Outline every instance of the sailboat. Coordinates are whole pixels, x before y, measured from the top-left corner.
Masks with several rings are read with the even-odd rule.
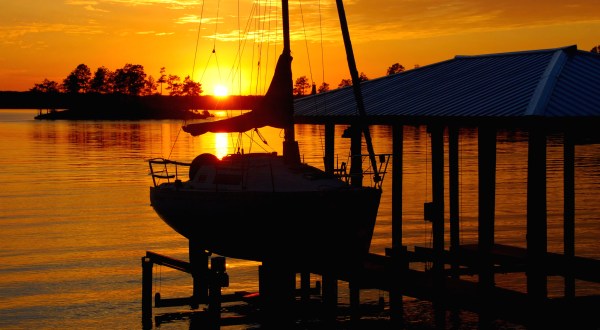
[[[227,119],[183,125],[183,131],[195,136],[210,132],[243,132],[265,126],[284,129],[283,153],[238,153],[225,156],[221,159],[210,153],[202,153],[189,163],[159,158],[149,160],[153,184],[150,188],[151,205],[162,220],[178,233],[206,251],[227,257],[262,262],[288,263],[304,267],[329,267],[342,268],[362,260],[368,254],[382,193],[381,185],[355,185],[338,176],[302,162],[294,131],[293,89],[287,0],[282,0],[284,46],[266,94],[251,112]],[[169,171],[169,165],[177,168]]]

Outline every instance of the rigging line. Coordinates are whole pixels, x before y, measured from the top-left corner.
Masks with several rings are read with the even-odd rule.
[[[262,69],[263,65],[262,60],[263,62],[263,52],[265,36],[265,23],[267,15],[267,10],[268,6],[269,5],[265,4],[262,10],[263,10],[261,15],[258,16],[263,19],[258,20],[257,24],[258,28],[258,31],[260,31],[260,41],[261,45],[260,47],[259,58],[260,68]],[[267,74],[265,69],[264,71],[263,78],[263,83],[262,88],[264,91],[266,84],[267,86]],[[267,53],[268,51],[268,42],[267,44]],[[265,62],[265,68],[267,64]],[[260,10],[259,9],[259,14],[260,14]]]
[[[313,80],[312,70],[309,52],[308,45],[308,40],[307,40],[305,24],[304,19],[301,0],[299,0],[299,4],[302,22],[303,27],[303,31],[305,42],[307,55],[307,59],[309,67],[309,72],[311,79],[314,85],[314,78]]]
[[[201,29],[202,25],[203,18],[204,4],[204,0],[202,3],[201,9],[201,13],[199,21],[198,29],[197,33],[197,37],[194,55],[193,65],[192,70],[192,79],[194,79],[195,68],[197,56],[199,42]]]
[[[255,145],[261,149],[265,152],[271,151],[273,150],[271,147],[264,138],[263,136],[258,129],[257,130],[256,128],[251,131],[251,135],[250,135],[246,132],[242,133],[245,135],[250,137],[250,146],[254,146]],[[254,132],[258,136],[261,141],[262,142],[266,145],[269,146],[269,149],[265,148],[262,144],[256,142],[256,140],[254,137]]]
[[[267,37],[267,41],[266,60],[265,66],[268,67],[269,65],[269,58],[270,60],[269,53],[270,55],[269,49],[271,42],[271,35],[270,30],[271,32],[272,11],[273,6],[271,1],[269,1],[266,8],[269,8],[268,20]],[[265,81],[264,86],[267,86],[267,82],[268,72],[265,72]],[[267,17],[267,15],[264,16]]]
[[[319,24],[320,41],[321,55],[322,80],[323,84],[325,81],[325,71],[324,58],[323,37],[322,20],[321,1],[319,0],[318,2]],[[320,134],[320,138],[322,153],[323,157],[325,154],[325,144],[323,136],[323,134]],[[316,97],[315,100],[315,108],[317,108],[318,107]],[[324,102],[325,108],[324,110],[326,110],[326,98],[324,98]],[[319,125],[319,129],[323,126]]]
[[[213,41],[213,48],[212,53],[215,57],[215,61],[217,65],[217,70],[219,78],[219,83],[221,80],[221,76],[220,69],[218,61],[216,54],[216,46],[218,23],[220,11],[220,0],[219,0],[217,4],[217,13],[215,21],[215,29]]]
[[[240,19],[241,15],[240,6],[240,1],[238,0],[237,3],[237,16],[238,38],[238,52],[240,59],[240,61],[241,62],[242,40],[241,35],[242,37],[241,30],[241,24]],[[242,76],[241,69],[237,71],[239,72],[238,95],[242,95]],[[236,72],[233,69],[232,67],[232,72]],[[235,59],[233,65],[235,66]],[[241,67],[241,63],[240,64],[240,68]],[[234,77],[231,78],[234,79]]]
[[[321,54],[322,76],[322,81],[324,84],[325,80],[325,70],[324,57],[323,38],[322,18],[321,3],[321,1],[319,0],[318,5],[319,15],[319,19],[320,39]]]
[[[254,34],[252,50],[251,62],[250,71],[250,82],[254,81],[253,77],[255,73],[254,70],[255,56],[256,50],[257,38],[256,34]],[[256,86],[255,85],[254,95],[258,94],[257,90],[258,90]],[[258,16],[260,16],[260,9],[261,8],[257,9],[258,13]],[[252,85],[250,85],[248,90],[252,91]],[[255,7],[259,5],[257,4],[256,3],[253,7],[253,12]],[[257,78],[256,78],[258,82],[259,81],[259,74],[257,74]],[[258,62],[258,66],[260,67],[260,62]],[[256,24],[254,28],[256,31]],[[240,56],[240,60],[241,62],[241,58]],[[250,28],[250,23],[249,26]]]
[[[259,55],[260,71],[262,71],[263,78],[261,94],[265,94],[269,84],[268,83],[269,79],[268,74],[268,59],[270,40],[270,20],[267,18],[270,18],[270,11],[271,5],[270,1],[264,4],[264,6],[261,17],[262,19],[259,20],[260,42],[261,43]],[[268,20],[269,25],[268,28],[265,28]]]
[[[213,53],[216,46],[217,32],[218,27],[218,23],[220,8],[220,0],[217,3],[217,13],[215,21],[215,29],[213,41]]]
[[[171,146],[168,157],[166,158],[170,159],[173,153],[174,148],[177,141],[182,131],[182,128],[184,125],[181,125],[178,131],[177,130],[177,134],[175,138],[175,139],[171,145]],[[184,123],[185,125],[185,120],[184,119]]]
[[[241,30],[240,18],[241,16],[239,6],[239,0],[238,3],[238,49],[233,61],[231,67],[229,74],[227,78],[228,82],[231,78],[232,85],[235,85],[235,80],[236,74],[239,74],[239,80],[238,85],[239,91],[239,95],[242,95],[242,74],[241,70],[242,64],[242,56],[247,40],[248,39],[244,36],[248,34],[250,23],[250,18],[247,21],[246,25],[245,30]],[[249,18],[253,16],[255,6],[253,6],[249,15]],[[244,33],[241,32],[244,31]]]

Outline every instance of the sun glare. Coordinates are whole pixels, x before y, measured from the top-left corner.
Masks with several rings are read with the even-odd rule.
[[[224,97],[228,95],[228,92],[227,87],[226,87],[222,85],[216,85],[214,88],[214,94],[215,96]]]

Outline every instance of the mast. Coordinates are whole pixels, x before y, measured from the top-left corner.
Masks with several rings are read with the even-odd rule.
[[[344,9],[342,0],[336,0],[338,11],[346,52],[354,92],[356,101],[360,116],[366,116],[366,113],[360,85],[360,81],[356,65],[354,56]],[[377,183],[381,181],[381,178],[378,171],[368,125],[361,124],[367,147],[371,164],[374,174],[374,182]]]
[[[285,108],[288,109],[290,121],[284,129],[283,156],[286,163],[300,163],[300,159],[298,143],[295,139],[295,133],[293,115],[294,117],[293,96],[293,84],[291,70],[291,59],[290,32],[289,13],[288,0],[282,0],[282,20],[284,44],[283,50],[281,56],[285,56],[289,58],[289,81],[285,87],[287,90],[289,96],[286,101],[287,105]]]

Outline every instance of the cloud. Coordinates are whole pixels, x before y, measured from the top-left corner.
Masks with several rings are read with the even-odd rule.
[[[29,34],[54,33],[84,34],[100,34],[104,32],[97,26],[90,26],[72,25],[61,23],[31,23],[31,24],[11,26],[9,27],[0,27],[0,39],[8,40],[22,37]]]
[[[107,4],[121,4],[131,6],[136,6],[159,5],[167,5],[168,8],[173,9],[182,9],[202,4],[202,0],[100,0],[96,1],[74,0],[70,0],[68,1],[81,3],[90,2],[98,3],[101,2]]]
[[[85,10],[89,11],[102,12],[109,12],[108,10],[96,8],[99,3],[98,1],[88,0],[65,0],[65,5],[82,6]]]
[[[88,5],[84,6],[84,9],[89,11],[106,12],[110,12],[107,10],[105,10],[93,7],[92,5]]]
[[[176,19],[175,23],[178,24],[187,24],[191,23],[196,24],[200,23],[200,19],[202,24],[215,24],[215,22],[217,22],[221,23],[219,19],[217,18],[209,18],[205,17],[201,19],[198,15],[186,15]]]
[[[135,34],[140,35],[150,35],[163,36],[172,35],[175,33],[173,32],[165,32],[147,31],[140,31],[135,33]]]

